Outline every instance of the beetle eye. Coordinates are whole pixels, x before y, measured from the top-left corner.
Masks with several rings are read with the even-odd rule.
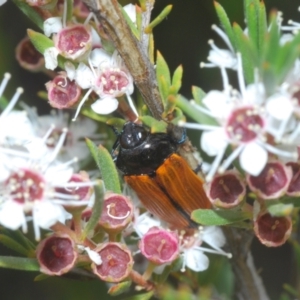
[[[132,123],[126,123],[124,127],[122,133],[120,137],[120,144],[122,148],[129,149],[134,148],[140,145],[146,138],[148,134],[147,130],[143,127],[139,125]]]

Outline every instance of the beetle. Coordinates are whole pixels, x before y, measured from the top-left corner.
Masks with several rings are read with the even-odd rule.
[[[190,219],[192,211],[200,208],[204,209],[212,207],[203,188],[203,182],[194,172],[183,158],[177,154],[178,146],[185,141],[185,133],[179,141],[169,133],[152,133],[142,125],[131,122],[126,122],[116,141],[112,151],[112,155],[118,169],[123,173],[125,182],[133,189],[144,206],[147,209],[155,216],[168,223],[175,229],[194,228],[200,226]]]

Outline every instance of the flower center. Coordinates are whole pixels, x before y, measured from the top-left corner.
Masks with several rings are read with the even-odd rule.
[[[103,93],[108,94],[106,95],[111,95],[117,92],[120,92],[125,89],[129,83],[129,81],[125,73],[122,71],[118,69],[110,69],[102,73],[99,79],[99,85],[102,85],[103,89]]]
[[[42,199],[44,194],[45,182],[42,176],[38,173],[34,171],[26,169],[21,169],[21,170],[13,174],[7,179],[5,184],[8,189],[10,194],[14,201],[23,204],[27,202],[31,202]]]
[[[264,125],[263,120],[258,113],[253,107],[245,107],[236,110],[231,114],[227,122],[226,130],[229,137],[237,142],[249,142],[257,138],[258,134],[261,130]]]

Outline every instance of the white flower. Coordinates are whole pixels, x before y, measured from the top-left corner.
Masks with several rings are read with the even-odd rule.
[[[209,261],[208,257],[204,253],[204,252],[217,254],[226,256],[231,259],[232,255],[229,253],[224,252],[221,248],[225,245],[225,238],[220,228],[215,226],[208,226],[200,229],[194,236],[183,236],[182,239],[181,254],[183,261],[183,265],[181,270],[184,272],[186,267],[196,272],[203,271],[207,269],[209,265]],[[200,246],[203,242],[207,243],[211,248],[202,247]]]
[[[27,107],[28,113],[31,120],[32,126],[36,137],[41,138],[48,132],[50,127],[53,126],[53,130],[48,135],[45,144],[47,147],[48,151],[52,152],[64,128],[66,128],[69,123],[68,132],[64,143],[62,146],[57,158],[62,161],[67,161],[76,156],[80,162],[81,161],[89,157],[90,153],[86,145],[85,139],[86,137],[92,139],[98,143],[100,143],[101,139],[106,135],[96,133],[97,127],[97,123],[90,119],[85,117],[78,118],[77,122],[70,122],[70,115],[60,110],[56,111],[53,110],[50,115],[39,116],[31,109]]]
[[[0,6],[6,3],[7,0],[0,0]]]
[[[82,106],[92,91],[96,92],[100,98],[91,105],[91,107],[96,113],[103,114],[108,114],[116,110],[118,106],[118,101],[116,98],[125,94],[128,98],[133,91],[133,80],[116,50],[112,56],[108,55],[103,49],[94,49],[91,53],[89,60],[90,67],[82,63],[80,63],[74,74],[73,67],[69,67],[67,73],[74,78],[76,82],[80,87],[85,89],[88,88],[88,91],[79,104],[75,115],[74,120],[76,119]]]
[[[230,88],[226,72],[223,72],[224,92],[210,91],[203,100],[203,106],[195,105],[195,108],[212,117],[217,121],[219,125],[191,124],[181,122],[179,125],[189,128],[199,129],[204,131],[201,138],[201,148],[209,155],[216,156],[211,168],[206,177],[207,181],[211,180],[218,169],[220,173],[224,172],[236,158],[239,157],[239,161],[242,168],[249,174],[256,176],[262,171],[268,159],[268,152],[287,157],[292,158],[298,154],[294,151],[285,151],[275,147],[268,143],[267,133],[279,131],[273,122],[271,122],[271,116],[269,112],[271,109],[272,100],[267,100],[265,94],[264,89],[261,83],[257,82],[246,87],[244,82],[241,57],[238,53],[238,61],[237,70],[241,94]],[[221,162],[228,144],[233,147],[233,151],[221,165]],[[274,103],[272,110],[278,112],[282,104],[277,108],[278,103]],[[287,115],[291,112],[286,106],[281,108]],[[269,109],[266,109],[266,103],[270,103]]]
[[[45,66],[47,69],[54,70],[58,65],[57,57],[59,53],[58,49],[55,48],[57,47],[49,47],[51,48],[47,48],[44,53],[45,62]]]
[[[0,167],[0,173],[6,175],[2,182],[0,189],[0,224],[14,230],[21,226],[25,232],[27,228],[26,220],[32,219],[36,240],[40,239],[40,228],[48,229],[57,222],[64,222],[69,215],[64,209],[62,205],[75,206],[81,206],[88,203],[89,199],[82,201],[78,201],[78,197],[67,192],[63,194],[62,189],[67,189],[94,185],[90,182],[82,182],[78,183],[70,181],[74,170],[70,166],[75,160],[64,163],[57,162],[56,157],[63,144],[68,131],[64,129],[51,153],[47,152],[42,155],[33,155],[29,152],[16,150],[8,148],[0,148],[1,155],[5,155],[6,159]],[[36,146],[42,145],[42,141],[45,141],[45,136]]]

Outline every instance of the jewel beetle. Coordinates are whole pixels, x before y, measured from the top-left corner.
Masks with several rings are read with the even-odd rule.
[[[212,207],[203,188],[203,182],[193,171],[182,157],[177,154],[177,150],[180,143],[184,142],[185,136],[179,140],[166,133],[152,133],[144,126],[131,122],[127,122],[119,134],[112,151],[112,155],[118,169],[123,173],[125,182],[135,191],[138,197],[146,209],[162,220],[170,224],[173,228],[180,229],[200,226],[189,219],[193,210],[201,208],[203,209]]]

